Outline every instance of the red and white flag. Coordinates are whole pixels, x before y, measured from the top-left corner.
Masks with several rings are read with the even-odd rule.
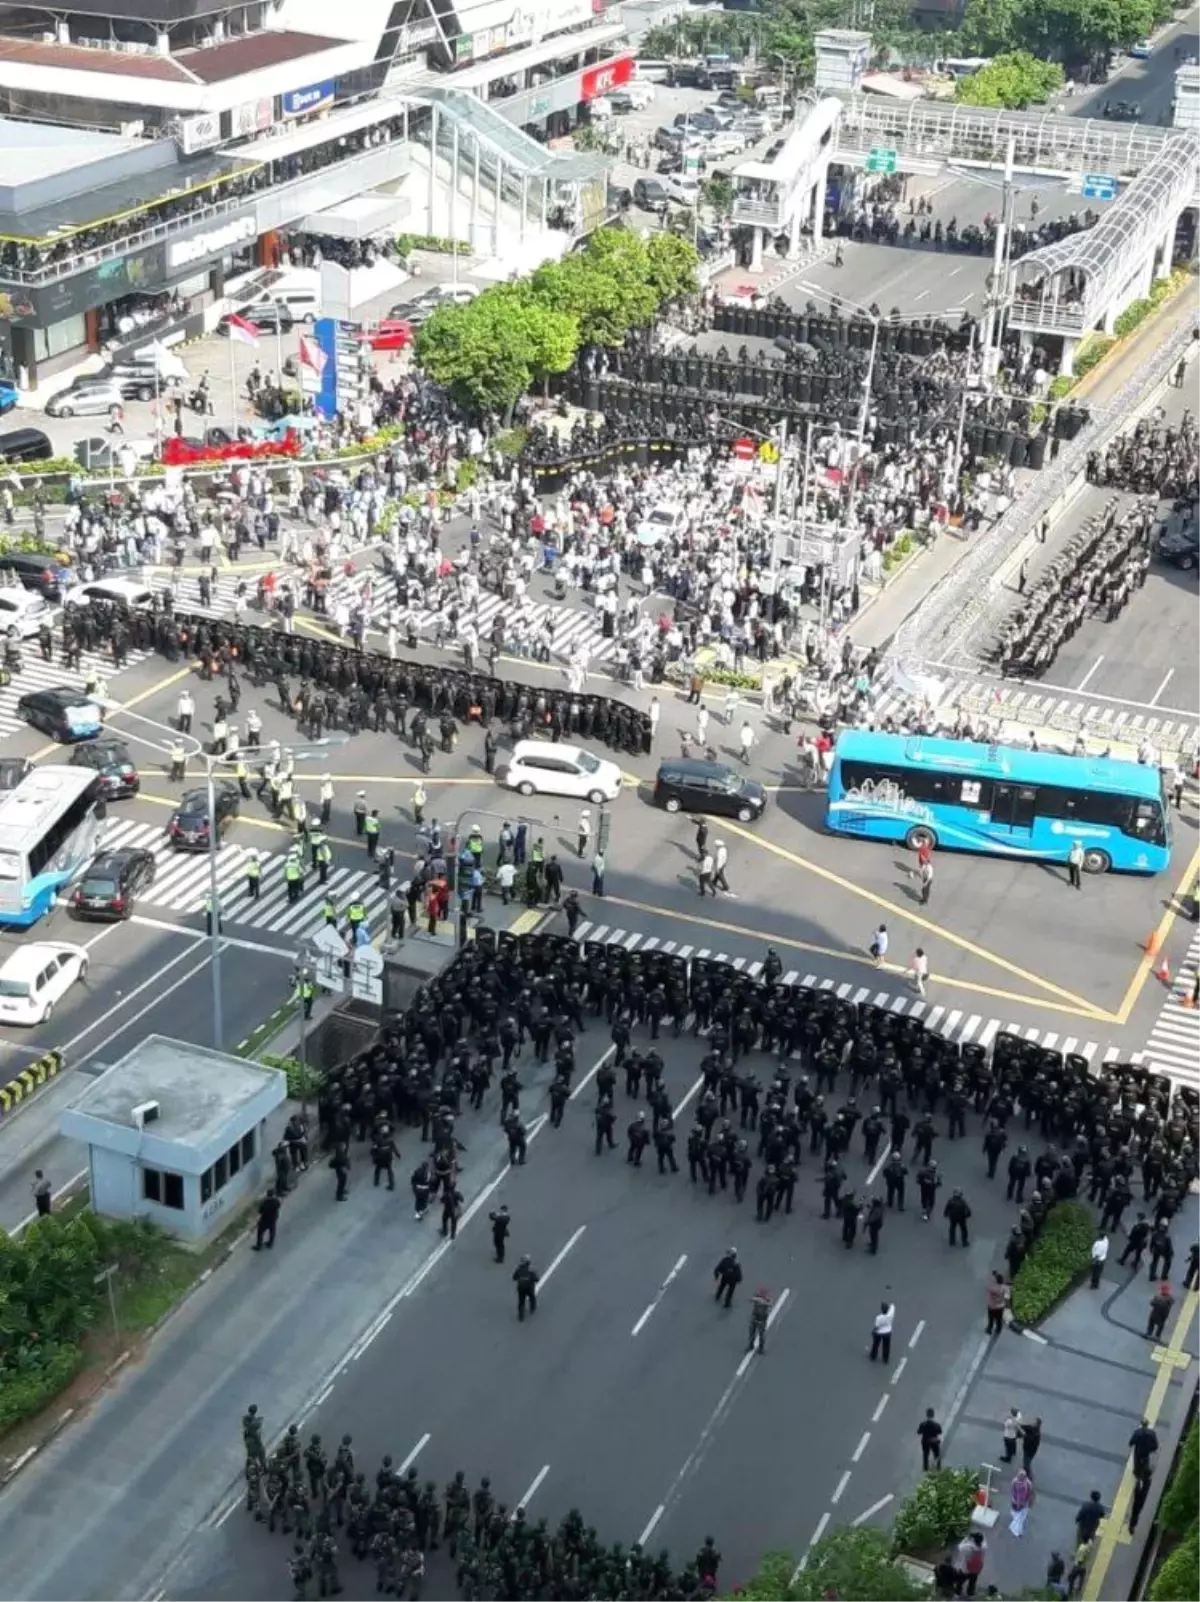
[[[299,343],[299,363],[302,368],[308,368],[319,377],[323,372],[327,359],[326,353],[316,338],[306,335],[301,335]]]
[[[243,344],[256,347],[259,343],[259,330],[255,324],[235,313],[231,313],[227,316],[226,323],[228,337],[234,339]]]

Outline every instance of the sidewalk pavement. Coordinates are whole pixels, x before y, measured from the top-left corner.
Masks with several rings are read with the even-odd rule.
[[[1018,1334],[1011,1329],[981,1346],[977,1368],[950,1410],[944,1462],[979,1469],[984,1480],[991,1466],[991,1506],[1000,1516],[986,1535],[988,1547],[984,1578],[1010,1597],[1043,1586],[1051,1553],[1057,1550],[1069,1567],[1076,1543],[1074,1514],[1096,1489],[1110,1515],[1103,1524],[1083,1594],[1086,1599],[1129,1595],[1153,1513],[1187,1417],[1197,1351],[1197,1294],[1176,1288],[1177,1303],[1165,1343],[1150,1342],[1144,1334],[1152,1284],[1143,1272],[1131,1273],[1111,1262],[1099,1289],[1080,1288],[1038,1329]],[[1002,1462],[1002,1422],[1013,1406],[1028,1420],[1042,1418],[1042,1444],[1031,1466],[1036,1495],[1024,1536],[1016,1539],[1009,1531],[1009,1489],[1021,1456],[1009,1466]],[[1132,1482],[1128,1441],[1144,1417],[1155,1427],[1159,1438],[1154,1489],[1132,1540],[1127,1528]]]

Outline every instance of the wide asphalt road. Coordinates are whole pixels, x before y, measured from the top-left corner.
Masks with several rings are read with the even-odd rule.
[[[940,1218],[888,1215],[878,1258],[842,1247],[838,1224],[820,1219],[818,1160],[805,1153],[793,1215],[756,1223],[751,1195],[740,1205],[691,1183],[682,1151],[679,1174],[659,1176],[652,1152],[636,1172],[624,1160],[624,1128],[635,1107],[618,1085],[618,1149],[595,1156],[591,1118],[594,1093],[585,1076],[560,1130],[540,1129],[525,1167],[509,1171],[485,1203],[507,1202],[514,1220],[507,1264],[493,1264],[485,1212],[478,1213],[427,1278],[405,1295],[304,1425],[331,1443],[348,1431],[370,1480],[384,1452],[442,1484],[461,1467],[474,1482],[485,1473],[510,1509],[527,1497],[531,1516],[557,1520],[573,1505],[609,1540],[667,1545],[681,1562],[712,1532],[725,1555],[724,1582],[746,1577],[763,1550],[777,1545],[803,1552],[825,1512],[838,1521],[880,1516],[915,1476],[913,1431],[925,1405],[946,1413],[979,1349],[984,1283],[1010,1224],[1002,1190],[987,1181],[976,1138],[937,1145],[947,1185],[963,1184],[974,1208],[971,1249],[950,1249]],[[166,1589],[176,1597],[284,1597],[286,1548],[237,1509],[205,1535]],[[703,1041],[661,1042],[682,1145]],[[749,1296],[762,1284],[778,1305],[765,1358],[744,1361]],[[712,1267],[730,1245],[738,1248],[747,1275],[730,1313],[713,1305]],[[545,1276],[538,1314],[519,1325],[511,1274],[522,1251]],[[872,1318],[884,1295],[898,1304],[892,1363],[872,1366],[866,1357]],[[869,1175],[858,1141],[845,1167],[861,1193]],[[415,1230],[404,1193],[394,1199],[395,1231]],[[349,1564],[348,1595],[366,1595],[368,1578]],[[604,1044],[599,1026],[584,1039],[593,1053]],[[438,1570],[434,1588],[446,1594],[449,1578]],[[527,1118],[545,1105],[527,1094]],[[769,1061],[757,1054],[754,1068],[765,1078]]]

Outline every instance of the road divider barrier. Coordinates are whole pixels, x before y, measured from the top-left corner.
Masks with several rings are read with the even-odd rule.
[[[45,1084],[62,1072],[66,1065],[64,1053],[57,1051],[50,1051],[22,1070],[0,1088],[0,1118],[10,1115],[20,1104]]]

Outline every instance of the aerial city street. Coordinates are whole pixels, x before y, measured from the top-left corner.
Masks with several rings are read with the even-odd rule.
[[[1200,675],[1197,670],[1200,71],[1196,8],[1150,5],[1137,36],[1039,43],[1057,64],[1029,110],[990,94],[1024,35],[983,35],[972,0],[934,37],[925,12],[766,0],[758,12],[549,0],[535,21],[474,0],[333,16],[284,0],[273,18],[164,0],[150,25],[98,0],[69,21],[0,4],[0,285],[0,1231],[0,1598],[695,1597],[731,1594],[781,1551],[794,1596],[885,1594],[819,1579],[847,1531],[896,1532],[897,1584],[935,1595],[1131,1595],[1196,1390],[1200,1099]],[[96,1263],[105,1327],[82,1332],[84,1376],[21,1406],[42,1336],[6,1309],[34,1307],[38,1242],[88,1214],[161,1227],[196,1257],[178,1301],[122,1339],[112,1263]],[[960,1531],[905,1547],[894,1519],[939,1465],[969,1471],[981,1489]],[[1043,1301],[1028,1267],[1065,1237],[1068,1267]]]

